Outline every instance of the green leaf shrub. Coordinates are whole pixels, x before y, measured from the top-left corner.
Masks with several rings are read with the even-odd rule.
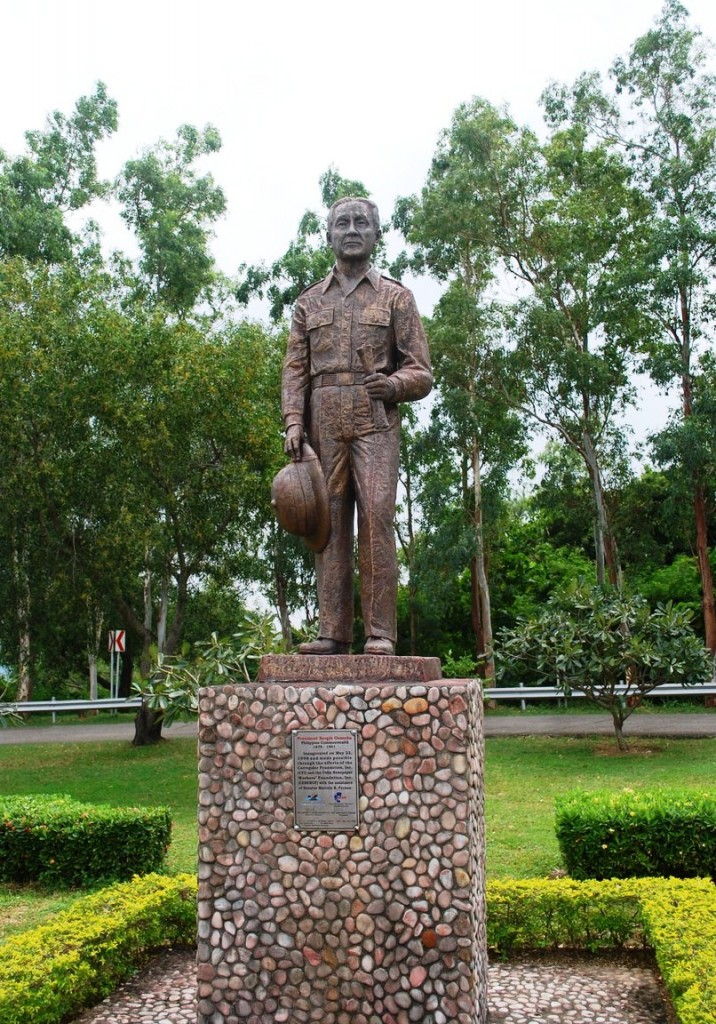
[[[668,876],[683,877],[716,876],[716,793],[700,790],[657,789],[645,791],[598,792],[569,791],[556,799],[556,834],[565,865],[570,875],[578,879],[592,879]]]
[[[712,883],[702,883],[705,888],[701,889],[692,881],[682,883],[681,887],[669,886],[646,889],[642,897],[642,905],[649,943],[654,947],[657,963],[680,1024],[712,1024],[716,1019],[716,889]]]
[[[0,880],[16,882],[39,881],[45,884],[67,886],[80,886],[107,879],[123,880],[161,868],[170,841],[171,820],[168,808],[128,808],[83,804],[65,795],[0,796]]]
[[[712,1024],[716,1019],[716,886],[707,879],[644,878],[598,881],[578,881],[568,878],[555,880],[490,881],[487,886],[487,932],[490,951],[504,957],[528,950],[564,948],[593,950],[636,945],[652,947],[679,1024]]]
[[[569,948],[595,950],[618,948],[628,945],[646,945],[640,902],[641,880],[598,882],[581,882],[566,878],[562,879],[497,880],[489,882],[487,888],[487,915],[488,945],[492,950],[504,956],[526,950]]]
[[[75,1017],[84,1007],[94,1004],[109,994],[158,948],[194,944],[196,935],[196,880],[188,875],[168,877],[151,874],[109,887],[78,900],[70,909],[58,914],[48,923],[10,938],[0,945],[0,1024],[56,1024]]]

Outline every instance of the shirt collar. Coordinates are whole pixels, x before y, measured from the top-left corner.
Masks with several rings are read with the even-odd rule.
[[[361,280],[367,279],[377,293],[379,291],[381,275],[371,264],[368,268]],[[335,279],[338,284],[337,269],[335,264],[323,282],[320,294],[324,295]]]

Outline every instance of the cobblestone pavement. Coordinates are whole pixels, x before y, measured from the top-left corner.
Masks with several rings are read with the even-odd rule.
[[[660,991],[657,972],[652,963],[639,957],[543,956],[490,965],[488,988],[490,1024],[668,1024],[668,1017]],[[157,957],[143,970],[102,1003],[80,1015],[72,1024],[196,1024],[194,951],[168,951]]]

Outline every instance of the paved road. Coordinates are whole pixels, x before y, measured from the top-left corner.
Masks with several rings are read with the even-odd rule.
[[[518,715],[501,715],[490,713],[485,718],[485,733],[486,737],[499,736],[540,735],[567,736],[611,735],[613,731],[611,717],[602,714]],[[23,725],[0,728],[0,745],[60,742],[64,743],[95,742],[110,740],[130,742],[135,732],[132,721],[120,721],[116,723],[42,726]],[[624,731],[626,736],[699,737],[716,737],[716,709],[693,713],[665,714],[634,713],[626,722]],[[196,722],[176,723],[164,730],[164,737],[170,741],[176,738],[194,737],[196,733]]]

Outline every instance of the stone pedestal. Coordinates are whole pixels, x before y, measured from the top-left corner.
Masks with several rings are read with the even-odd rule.
[[[442,680],[437,659],[398,658],[267,656],[256,684],[206,688],[200,696],[198,1024],[305,1024],[483,1024],[487,1017],[481,689],[475,680]],[[357,735],[359,824],[349,831],[307,831],[296,828],[292,735],[297,730],[353,730]]]

